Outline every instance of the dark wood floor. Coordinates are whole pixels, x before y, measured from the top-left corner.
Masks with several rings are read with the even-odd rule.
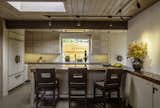
[[[72,107],[70,108],[103,108],[103,103],[99,101],[100,102],[94,102],[91,100],[89,100],[87,104],[86,104],[82,102],[81,102],[77,101],[79,102],[75,101],[77,102],[73,101],[72,103]],[[117,100],[113,100],[109,102],[106,102],[106,108],[129,108],[124,106],[125,105],[119,104],[115,101]],[[56,108],[69,108],[68,101],[69,100],[61,100],[57,102]],[[51,107],[46,107],[42,106],[44,107],[39,107],[42,108],[49,108]]]
[[[17,88],[11,92],[10,92],[8,96],[4,97],[3,100],[0,100],[0,108],[32,108],[30,103],[30,99],[31,87],[30,83],[27,83],[22,86]],[[100,98],[98,102],[93,102],[93,100],[91,99],[88,100],[87,108],[103,108],[103,104],[99,101],[101,101]],[[125,105],[121,105],[117,104],[115,100],[110,100],[112,101],[108,102],[107,101],[106,108],[128,108],[123,106]],[[69,100],[64,99],[57,102],[56,108],[69,108],[68,101]],[[85,108],[85,104],[80,102],[73,102],[72,107],[73,108]],[[52,107],[48,107],[44,106],[46,107],[42,106],[44,107],[38,107],[41,108],[50,108]]]

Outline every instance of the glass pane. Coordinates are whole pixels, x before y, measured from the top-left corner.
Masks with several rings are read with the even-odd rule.
[[[62,39],[62,45],[63,49],[62,47],[63,53],[63,60],[65,61],[72,62],[76,62],[74,61],[79,62],[83,62],[84,60],[85,55],[85,51],[87,51],[87,56],[89,52],[89,39],[78,39],[68,38],[64,38],[66,39]]]

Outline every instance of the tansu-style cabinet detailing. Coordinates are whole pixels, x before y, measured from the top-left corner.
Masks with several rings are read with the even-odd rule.
[[[8,90],[10,90],[14,88],[23,83],[25,79],[23,78],[25,77],[24,70],[25,72],[24,63],[24,31],[22,30],[8,30]]]
[[[42,31],[44,32],[38,31],[26,31],[25,36],[25,53],[44,54],[59,54],[60,52],[60,46],[59,33],[55,32],[46,32]]]
[[[91,41],[92,45],[92,54],[107,54],[108,52],[108,38],[105,33],[94,33],[91,39],[92,39],[92,43]]]

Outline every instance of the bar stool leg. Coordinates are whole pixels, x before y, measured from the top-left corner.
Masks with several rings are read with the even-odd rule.
[[[96,88],[94,84],[94,94],[93,99],[95,103],[96,93]]]
[[[87,90],[85,90],[85,107],[87,108],[88,107],[88,103],[87,94]]]
[[[57,93],[58,91],[58,101],[60,98],[60,89],[59,84],[57,89],[58,89]]]
[[[69,90],[69,108],[71,108],[71,96],[70,98],[71,93],[70,92],[70,88]]]
[[[36,92],[36,108],[38,108],[39,99],[38,98],[38,94]]]
[[[120,90],[117,91],[118,102],[120,105],[120,100],[121,102],[120,97]]]
[[[103,106],[104,104],[103,108],[105,108],[106,104],[106,102],[105,91],[103,91]]]
[[[53,101],[52,105],[53,103],[52,107],[55,108],[56,105],[55,100],[55,90],[53,90]]]

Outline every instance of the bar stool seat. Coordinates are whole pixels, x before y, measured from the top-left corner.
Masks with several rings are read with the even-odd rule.
[[[95,81],[95,86],[96,86],[100,89],[109,89],[107,90],[112,89],[119,89],[119,86],[118,88],[119,84],[118,83],[116,84],[107,84],[107,87],[105,87],[105,82],[101,81],[97,81],[96,83]]]

